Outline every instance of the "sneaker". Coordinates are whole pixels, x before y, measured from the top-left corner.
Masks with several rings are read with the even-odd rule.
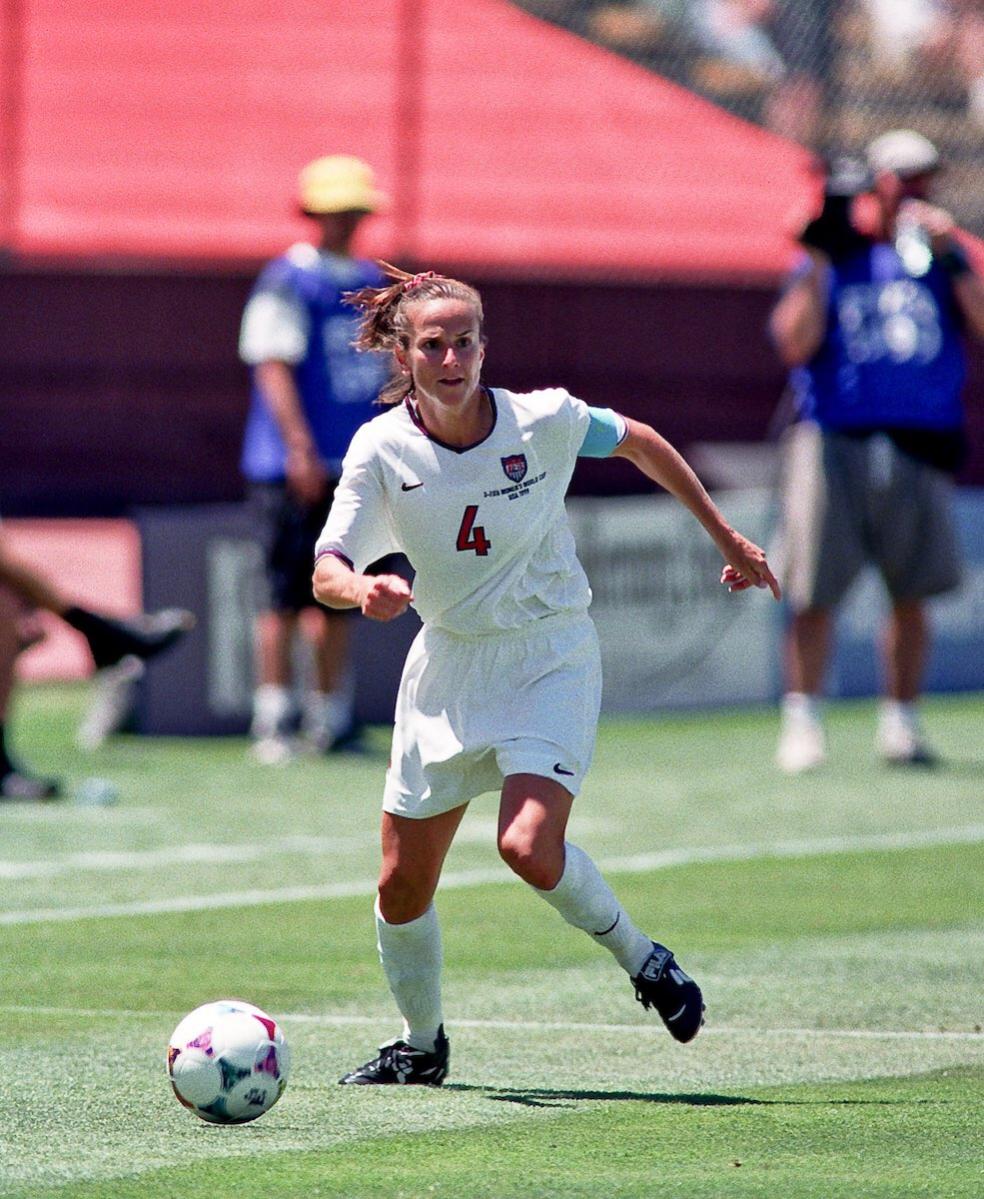
[[[195,625],[194,614],[185,609],[171,608],[126,619],[114,619],[103,617],[89,617],[83,628],[97,670],[118,664],[125,656],[132,655],[143,662],[156,656],[173,645]]]
[[[301,731],[304,743],[311,753],[326,754],[339,750],[358,749],[362,728],[355,719],[350,698],[344,694],[309,692],[303,698],[301,716]]]
[[[272,735],[254,740],[250,747],[250,755],[254,761],[263,766],[282,766],[290,762],[295,756],[295,748],[293,740],[289,736],[279,735]]]
[[[127,655],[116,664],[96,671],[93,682],[93,697],[77,733],[76,740],[79,747],[88,751],[94,750],[103,744],[109,736],[122,730],[127,724],[132,714],[136,700],[137,684],[147,671],[144,663],[134,655]]]
[[[366,748],[364,739],[365,727],[359,722],[353,719],[346,724],[336,735],[330,748],[330,753],[351,753],[356,754],[364,752]]]
[[[637,975],[631,978],[638,1001],[647,1009],[654,1006],[673,1037],[683,1043],[693,1040],[703,1025],[705,1007],[699,987],[677,964],[673,955],[666,947],[654,942],[652,952]]]
[[[379,1056],[341,1078],[340,1083],[346,1085],[417,1085],[440,1086],[446,1078],[449,1061],[449,1042],[442,1025],[438,1032],[436,1048],[433,1052],[415,1049],[399,1038],[381,1047]]]
[[[887,764],[893,765],[933,767],[938,763],[938,757],[926,741],[913,710],[906,705],[886,704],[880,709],[876,738],[876,749]]]
[[[26,801],[39,802],[58,798],[61,792],[61,784],[56,780],[31,775],[17,768],[9,770],[0,777],[0,801]]]
[[[250,753],[254,760],[265,766],[280,766],[294,758],[297,747],[294,736],[297,727],[299,715],[291,688],[277,684],[260,684],[254,689],[251,722],[249,732],[252,742]]]
[[[825,735],[822,724],[812,703],[790,703],[787,699],[783,704],[781,730],[776,752],[776,764],[786,774],[799,774],[816,768],[824,762],[826,755]]]

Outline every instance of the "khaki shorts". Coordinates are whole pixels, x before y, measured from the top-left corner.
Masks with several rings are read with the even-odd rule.
[[[920,599],[952,590],[960,582],[960,560],[952,514],[952,481],[949,475],[898,450],[885,434],[855,437],[823,430],[809,421],[788,429],[783,443],[781,481],[782,525],[775,558],[786,595],[794,610],[836,606],[867,562],[876,565],[893,600]]]
[[[391,763],[387,776],[383,807],[387,812],[420,819],[448,811],[485,792],[498,791],[507,775],[526,772],[554,779],[576,796],[593,755],[601,695],[600,653],[594,624],[585,613],[547,617],[519,630],[478,637],[463,637],[425,626],[408,652],[397,700]]]

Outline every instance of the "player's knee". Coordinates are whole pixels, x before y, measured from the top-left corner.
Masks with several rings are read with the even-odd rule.
[[[518,877],[528,884],[539,889],[550,889],[557,884],[559,875],[556,861],[557,855],[545,838],[523,829],[508,828],[499,835],[498,847],[501,858]]]
[[[380,914],[387,923],[405,923],[418,917],[426,911],[432,901],[434,888],[429,880],[421,878],[412,871],[399,867],[384,868],[379,879],[378,893]]]

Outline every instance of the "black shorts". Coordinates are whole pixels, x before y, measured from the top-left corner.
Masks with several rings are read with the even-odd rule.
[[[266,578],[266,595],[262,597],[262,606],[277,611],[296,612],[316,605],[312,589],[315,545],[326,521],[334,493],[334,482],[330,485],[325,498],[314,506],[303,506],[294,499],[284,483],[251,483],[248,491],[249,503],[253,512],[257,534],[263,546]]]

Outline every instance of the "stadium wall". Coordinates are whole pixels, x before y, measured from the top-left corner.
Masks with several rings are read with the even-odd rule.
[[[785,610],[760,591],[737,597],[715,585],[721,563],[711,541],[697,535],[691,515],[668,497],[624,496],[615,498],[577,497],[567,505],[581,557],[593,589],[592,615],[600,634],[605,682],[604,711],[641,713],[696,707],[775,702],[782,686],[779,654]],[[247,508],[239,503],[141,509],[132,521],[12,520],[4,524],[15,551],[47,568],[63,589],[121,613],[180,604],[196,612],[197,628],[176,651],[152,663],[141,687],[135,728],[146,733],[178,735],[243,734],[249,725],[253,685],[252,627],[262,558]],[[961,588],[931,603],[934,637],[927,678],[928,691],[980,690],[984,685],[984,489],[968,487],[958,493],[955,516],[967,566]],[[876,575],[869,570],[853,589],[840,613],[828,691],[836,697],[875,695],[880,683],[879,627],[887,602]],[[357,712],[370,722],[390,721],[402,663],[420,621],[410,614],[386,625],[357,617],[353,627]],[[46,641],[30,649],[18,662],[22,678],[33,680],[83,677],[89,673],[89,658],[78,634],[52,619]],[[776,512],[771,491],[730,489],[719,498],[728,519],[762,544],[771,544]],[[407,570],[406,560],[387,561],[387,569]]]
[[[252,264],[233,271],[149,269],[140,273],[21,267],[0,270],[0,479],[0,512],[32,516],[119,516],[137,505],[234,501],[242,495],[237,456],[247,400],[247,376],[236,357],[237,324],[256,269]],[[767,436],[783,390],[783,374],[764,333],[775,290],[762,284],[615,283],[483,278],[472,273],[486,300],[490,341],[486,378],[515,389],[562,384],[592,403],[609,404],[651,423],[682,448],[704,441],[758,442]],[[968,402],[973,450],[962,481],[984,484],[984,354],[978,346],[973,356]],[[579,467],[574,492],[619,494],[637,487],[638,479],[620,463],[591,463]]]

